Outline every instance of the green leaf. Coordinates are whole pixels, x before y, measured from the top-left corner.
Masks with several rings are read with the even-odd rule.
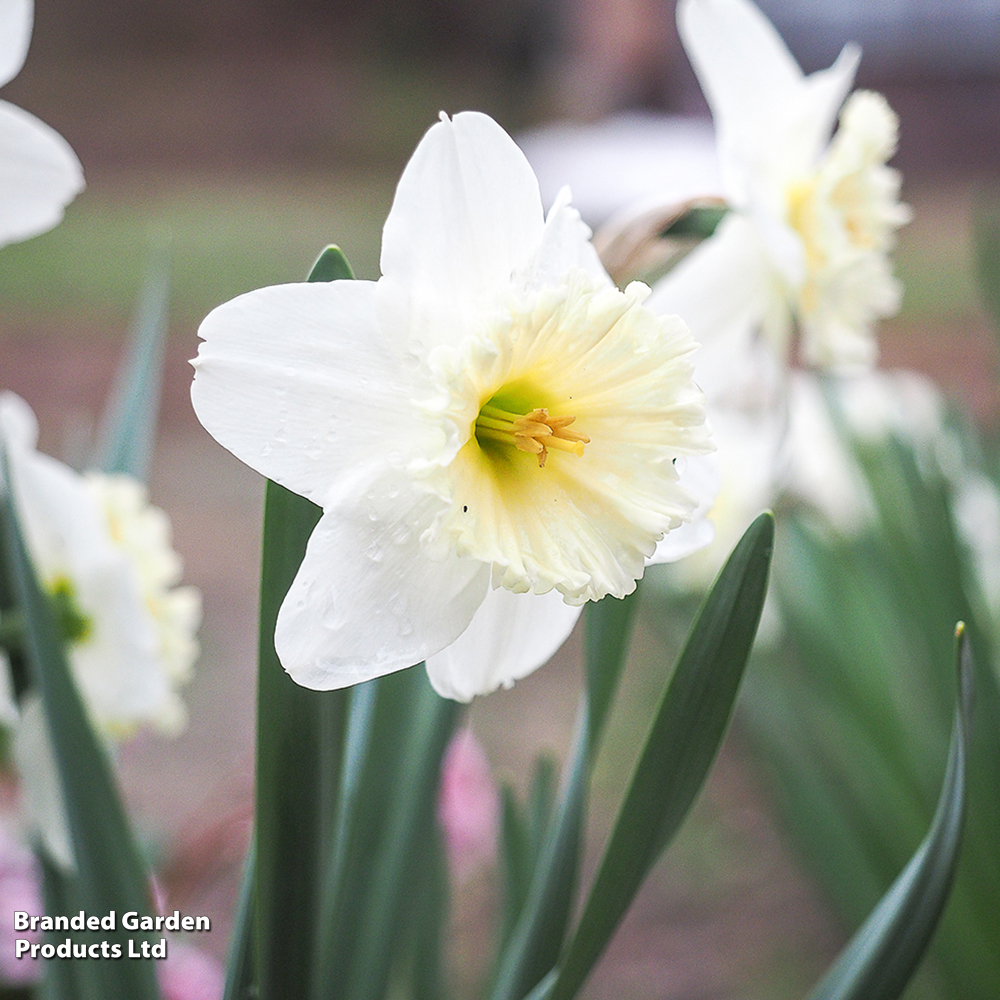
[[[326,943],[316,996],[365,1000],[383,996],[394,961],[407,950],[406,932],[420,929],[420,921],[432,921],[442,916],[436,908],[418,916],[412,911],[424,887],[424,869],[435,851],[436,794],[443,755],[458,716],[459,705],[435,694],[420,665],[369,682],[353,692],[371,700],[364,714],[363,759],[358,760],[353,801],[347,822],[339,829],[334,853],[340,860],[336,879],[328,880],[321,937]],[[352,746],[359,730],[352,728],[347,743]]]
[[[147,874],[127,824],[105,749],[93,732],[70,670],[49,602],[39,586],[24,546],[18,519],[8,493],[0,496],[0,541],[17,603],[23,613],[25,625],[24,651],[35,689],[41,696],[59,775],[76,864],[76,875],[64,877],[62,887],[87,913],[103,915],[113,910],[118,914],[128,911],[151,913]],[[93,962],[94,1000],[152,1000],[158,996],[153,962],[122,960]],[[115,931],[102,932],[101,937],[120,945],[127,957],[129,940],[144,936],[122,930],[119,922]],[[4,468],[0,481],[10,475]]]
[[[301,562],[306,543],[320,515],[319,507],[272,482],[266,484],[259,642],[256,826],[255,967],[258,993],[263,997],[309,997],[315,970],[314,940],[320,907],[320,887],[329,843],[347,702],[346,691],[315,692],[299,686],[284,671],[275,653],[273,639],[278,610]]]
[[[126,473],[141,481],[147,478],[154,445],[160,398],[164,349],[167,327],[170,269],[168,244],[165,240],[153,250],[132,327],[126,343],[126,352],[111,391],[99,431],[94,465],[105,473]]]
[[[972,695],[973,666],[963,624],[956,629],[956,654],[959,683],[947,769],[937,810],[926,838],[900,876],[812,994],[809,1000],[895,1000],[902,992],[919,963],[941,916],[952,884],[961,843],[965,808],[965,777]]]
[[[315,692],[296,685],[281,666],[274,648],[274,632],[278,611],[303,558],[308,539],[322,514],[318,506],[269,480],[266,487],[259,619],[255,894],[253,916],[255,989],[261,997],[309,997],[316,984],[319,963],[316,951],[324,874],[335,828],[335,809],[349,696],[345,691]],[[323,280],[342,275],[346,262],[341,251],[330,248],[319,257],[309,280]]]
[[[594,754],[616,691],[626,657],[639,590],[623,601],[608,597],[587,606],[584,618],[585,662],[589,718],[589,753]]]
[[[727,205],[696,205],[691,208],[672,223],[660,234],[662,238],[695,237],[699,239],[705,239],[713,235],[724,217],[730,211]]]
[[[678,829],[701,788],[725,734],[759,620],[766,592],[774,531],[772,514],[761,514],[735,548],[706,599],[661,700],[577,928],[549,996],[556,1000],[565,1000],[577,993],[620,922],[648,871]]]
[[[587,606],[585,613],[585,668],[587,681],[568,774],[555,817],[547,823],[538,847],[529,846],[529,857],[533,866],[528,892],[517,889],[524,902],[501,951],[494,980],[492,1000],[518,1000],[541,980],[555,964],[563,945],[577,883],[590,768],[624,663],[637,594],[623,600],[608,598]],[[529,843],[540,836],[541,822],[537,819],[528,827]],[[538,816],[543,797],[536,791],[533,813]],[[544,774],[535,772],[540,781]]]
[[[335,280],[354,279],[355,275],[349,262],[340,247],[331,244],[322,251],[314,264],[309,277],[309,281],[322,281],[326,282]]]
[[[501,931],[501,952],[506,945],[528,898],[533,873],[537,865],[554,806],[556,790],[556,763],[550,755],[544,754],[536,758],[528,795],[527,808],[522,810],[512,787],[506,784],[501,791],[501,851],[504,897],[503,921]]]
[[[223,1000],[252,1000],[254,983],[253,952],[254,929],[253,922],[255,887],[254,883],[256,867],[255,856],[255,845],[251,843],[246,859],[242,884],[237,905],[237,916],[231,935],[227,964],[227,973]]]

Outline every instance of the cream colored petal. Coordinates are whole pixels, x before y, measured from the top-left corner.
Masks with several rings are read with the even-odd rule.
[[[695,499],[697,503],[690,520],[667,532],[647,561],[651,565],[678,561],[710,545],[715,537],[714,525],[709,516],[718,496],[721,486],[721,472],[717,455],[713,453],[709,455],[691,456],[681,456],[677,460],[679,478],[678,485]]]
[[[468,703],[476,695],[487,694],[500,687],[509,687],[548,661],[567,639],[581,612],[581,607],[567,605],[560,594],[554,591],[544,595],[518,594],[499,588],[490,590],[467,628],[451,645],[427,659],[426,668],[432,685],[441,696]]]
[[[746,352],[768,307],[769,298],[774,294],[774,281],[753,225],[744,216],[734,213],[725,218],[713,236],[702,243],[655,285],[646,305],[661,315],[677,315],[686,323],[700,346],[695,358],[695,379],[711,401],[723,392],[732,376],[738,374],[738,366],[732,361]]]
[[[591,242],[592,231],[582,220],[578,212],[571,204],[571,195],[568,187],[563,187],[547,215],[539,246],[524,274],[525,288],[534,289],[559,284],[570,270],[582,270],[599,282],[611,282]]]
[[[70,873],[76,870],[75,857],[62,792],[62,787],[44,711],[40,699],[34,695],[28,695],[22,705],[22,718],[14,734],[13,755],[21,780],[23,801],[29,824],[38,831],[47,854],[63,870]]]
[[[322,506],[332,483],[367,466],[387,461],[402,465],[438,442],[409,401],[429,391],[419,382],[415,359],[397,352],[377,319],[375,283],[346,280],[274,286],[247,293],[213,310],[198,330],[203,340],[196,359],[191,401],[200,421],[216,439],[250,467]]]
[[[82,168],[71,148],[59,134],[32,115],[6,102],[0,102],[0,245],[28,238],[50,229],[61,220],[64,208],[84,186]]]
[[[22,67],[28,51],[32,29],[33,17],[33,0],[0,0],[0,87],[15,77]]]
[[[9,659],[5,650],[0,649],[0,725],[13,726],[18,722],[20,715],[15,696],[14,686]]]
[[[649,290],[636,283],[623,292],[595,285],[580,273],[560,291],[531,300],[517,314],[505,347],[463,360],[462,370],[476,370],[486,398],[505,385],[524,385],[518,413],[544,406],[553,417],[574,417],[571,431],[590,439],[579,455],[551,447],[543,467],[538,456],[488,437],[470,439],[434,485],[452,504],[436,528],[435,541],[496,566],[494,581],[512,590],[543,593],[555,587],[573,603],[630,593],[661,536],[690,516],[696,502],[677,486],[673,458],[711,451],[704,423],[704,399],[691,380],[693,341],[687,328],[676,317],[660,318],[641,305]]]
[[[725,181],[730,197],[745,208],[752,194],[746,184],[754,174],[774,174],[778,187],[796,174],[809,168],[829,138],[839,107],[850,88],[860,54],[855,46],[847,46],[832,68],[805,78],[778,32],[759,9],[747,0],[681,0],[678,6],[678,24],[684,44],[711,107],[717,129]]]
[[[466,627],[485,596],[489,578],[489,566],[451,554],[438,561],[429,559],[420,540],[441,507],[441,501],[430,494],[416,493],[408,477],[388,471],[376,480],[346,485],[339,503],[327,510],[311,536],[303,562],[279,612],[274,644],[283,666],[297,683],[320,690],[345,687],[419,663],[454,641]]]
[[[406,298],[411,321],[410,344],[425,351],[467,335],[485,304],[501,302],[509,288],[512,272],[525,269],[537,247],[543,231],[543,213],[537,182],[527,160],[507,133],[486,115],[466,111],[450,119],[445,116],[425,134],[403,172],[383,233],[381,264],[384,280]]]

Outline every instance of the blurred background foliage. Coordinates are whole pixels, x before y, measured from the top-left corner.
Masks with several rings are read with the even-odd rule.
[[[195,354],[197,323],[211,307],[251,287],[303,278],[320,247],[333,240],[346,249],[359,277],[377,277],[380,232],[399,169],[439,110],[487,110],[512,132],[560,117],[584,122],[626,110],[708,114],[675,36],[672,3],[643,0],[383,0],[363,5],[315,0],[39,0],[29,62],[2,94],[57,128],[80,154],[89,183],[60,228],[2,252],[0,336],[5,386],[22,392],[40,414],[48,448],[59,454],[80,414],[96,414],[140,283],[150,238],[167,229],[172,237],[171,331],[161,440],[152,477],[153,499],[170,510],[190,579],[206,590],[205,651],[191,695],[193,725],[177,748],[139,742],[121,760],[131,803],[167,863],[166,884],[175,902],[215,914],[220,956],[244,846],[252,743],[252,633],[260,523],[260,484],[209,442],[189,411],[185,359]],[[796,511],[779,510],[776,580],[789,602],[786,637],[752,665],[743,712],[691,820],[671,850],[671,866],[656,870],[586,995],[628,997],[799,997],[910,855],[928,821],[942,772],[953,693],[950,646],[954,615],[970,616],[987,665],[996,626],[966,600],[962,552],[951,545],[941,483],[914,478],[906,451],[891,445],[872,465],[895,462],[921,528],[845,541],[816,533]],[[842,43],[856,37],[866,45],[859,83],[883,90],[901,117],[900,167],[916,218],[901,233],[896,268],[907,288],[901,315],[882,326],[883,364],[923,369],[971,419],[971,434],[993,468],[1000,406],[994,333],[985,308],[1000,296],[977,286],[977,244],[984,273],[1000,274],[1000,8],[969,3],[772,2],[762,4],[808,70],[829,63]],[[968,998],[997,996],[997,731],[987,734],[980,714],[968,860],[939,939],[939,961],[907,995]],[[580,684],[578,638],[550,666],[510,691],[477,701],[468,715],[499,772],[527,775],[536,750],[565,754]],[[595,844],[607,833],[624,777],[693,608],[644,596],[635,645],[595,778]],[[473,875],[453,904],[451,954],[456,988],[478,981],[496,893],[495,872]],[[880,513],[891,524],[897,500],[888,498]],[[933,603],[914,611],[914,586]],[[982,703],[994,701],[989,679],[980,684]]]

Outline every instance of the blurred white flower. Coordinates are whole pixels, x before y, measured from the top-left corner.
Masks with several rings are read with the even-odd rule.
[[[162,511],[149,507],[144,487],[124,476],[82,475],[36,450],[37,424],[28,404],[12,393],[0,393],[0,435],[7,455],[11,489],[29,554],[42,588],[51,596],[66,640],[69,665],[93,725],[109,740],[121,739],[146,724],[173,735],[185,725],[186,713],[176,688],[187,679],[199,648],[194,637],[200,618],[200,596],[195,588],[177,586],[182,566],[170,546],[169,523]],[[61,798],[41,704],[33,694],[22,702],[14,749],[29,806],[45,835],[53,857],[66,864],[72,857],[61,811]]]
[[[916,460],[925,472],[944,475],[957,486],[969,472],[954,434],[946,428],[946,406],[939,390],[929,378],[914,372],[876,370],[860,376],[841,379],[826,378],[804,371],[793,372],[790,384],[789,430],[784,465],[783,487],[786,494],[820,512],[831,526],[843,534],[853,534],[872,522],[876,508],[866,479],[853,452],[851,438],[877,446],[896,438],[913,450]]]
[[[680,33],[715,117],[724,196],[733,210],[715,233],[658,284],[650,306],[682,315],[700,340],[732,341],[762,332],[785,354],[795,323],[801,338],[800,353],[807,364],[844,371],[870,368],[878,352],[872,329],[877,319],[897,312],[902,291],[888,261],[897,228],[910,218],[909,209],[899,202],[899,174],[885,165],[896,148],[897,119],[880,94],[857,91],[846,100],[861,53],[848,45],[831,68],[805,77],[771,24],[749,0],[681,0],[677,8]],[[842,103],[839,130],[829,139]]]
[[[0,101],[0,246],[37,235],[55,226],[62,218],[64,208],[83,187],[83,172],[77,157],[62,137],[38,119],[14,105]],[[0,87],[14,78],[23,66],[30,40],[33,17],[33,0],[0,0]]]
[[[532,168],[508,135],[486,115],[466,112],[432,126],[405,169],[383,233],[382,279],[278,286],[254,291],[216,309],[204,322],[192,396],[197,416],[217,440],[254,468],[324,508],[278,619],[274,644],[293,679],[318,690],[345,686],[426,660],[431,683],[444,695],[464,700],[520,678],[546,661],[569,633],[583,602],[632,592],[648,558],[673,559],[705,541],[690,522],[701,499],[682,488],[675,462],[710,451],[702,395],[691,379],[694,342],[680,319],[659,317],[644,306],[646,286],[613,287],[589,242],[589,232],[563,192],[545,218]]]

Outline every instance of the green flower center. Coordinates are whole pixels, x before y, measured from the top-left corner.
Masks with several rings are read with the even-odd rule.
[[[537,456],[539,468],[544,467],[549,449],[554,449],[583,457],[584,447],[591,440],[587,436],[568,429],[576,419],[573,415],[551,416],[547,407],[536,406],[525,397],[533,397],[534,402],[539,402],[539,394],[530,390],[527,385],[516,384],[505,387],[489,399],[481,408],[475,424],[475,435],[480,447],[513,446],[516,450]]]
[[[82,642],[92,634],[92,623],[89,617],[81,611],[76,600],[75,589],[71,581],[66,576],[59,576],[48,589],[60,634],[69,643]]]

